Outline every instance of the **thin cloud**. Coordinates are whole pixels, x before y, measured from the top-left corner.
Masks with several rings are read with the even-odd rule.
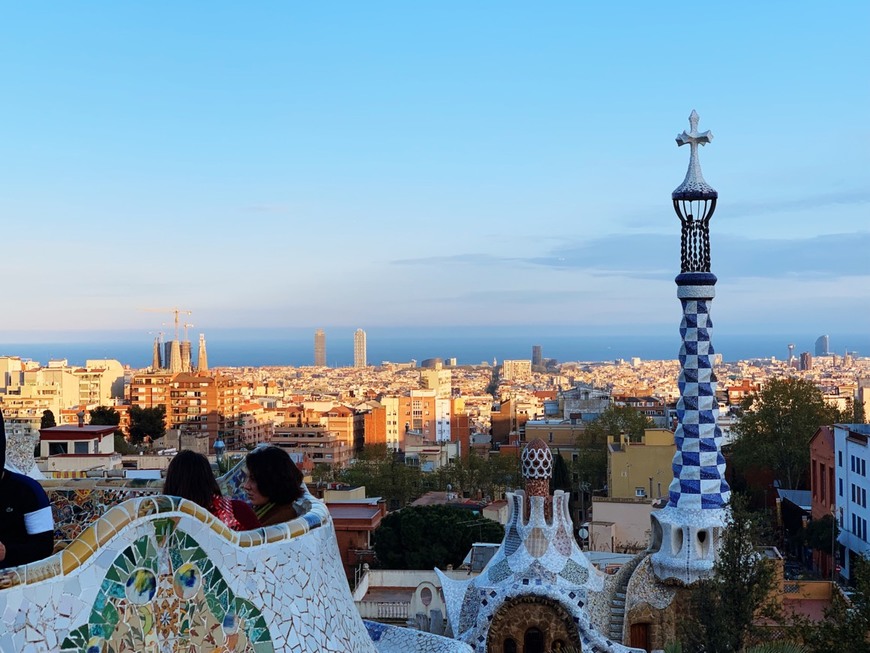
[[[724,221],[758,215],[822,209],[839,206],[852,206],[870,203],[870,189],[853,189],[843,191],[810,195],[793,199],[783,199],[779,196],[754,201],[730,202],[720,205],[716,213],[716,220]],[[676,217],[669,205],[661,205],[654,209],[634,211],[621,219],[621,224],[628,228],[636,229],[667,228]]]
[[[829,278],[870,275],[870,261],[867,256],[870,246],[870,232],[842,233],[799,239],[753,239],[735,236],[719,236],[712,240],[712,269],[716,274],[733,279],[760,277],[774,278],[793,277]],[[548,256],[525,259],[529,263],[550,268],[583,270],[599,276],[617,276],[648,279],[673,277],[679,260],[679,238],[675,235],[649,234],[624,234],[607,236],[557,248]]]
[[[496,257],[488,254],[478,253],[466,253],[453,255],[425,257],[393,260],[390,264],[399,265],[427,265],[448,264],[453,263],[475,265],[487,265],[496,262],[519,261],[524,259]]]

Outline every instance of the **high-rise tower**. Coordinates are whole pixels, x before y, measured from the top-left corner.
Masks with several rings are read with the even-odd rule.
[[[531,363],[533,370],[538,371],[543,367],[542,345],[532,345],[532,354]]]
[[[357,329],[354,334],[354,367],[359,368],[366,367],[367,362],[366,353],[366,335],[365,331],[361,329]]]
[[[208,372],[208,361],[206,347],[206,343],[204,334],[199,334],[199,341],[198,358],[197,367],[197,372],[202,373]]]
[[[318,367],[326,367],[326,336],[323,329],[316,329],[314,336],[314,365]]]
[[[815,356],[826,356],[830,355],[829,346],[829,335],[820,335],[815,342]]]
[[[717,278],[710,271],[709,221],[715,211],[718,193],[704,180],[698,158],[698,147],[713,140],[710,132],[697,132],[698,115],[694,110],[690,117],[690,130],[677,136],[677,146],[690,145],[690,160],[685,180],[672,194],[673,205],[681,223],[681,269],[676,281],[682,309],[679,387],[680,395],[677,405],[676,452],[672,463],[674,477],[669,489],[669,503],[664,509],[652,512],[652,566],[657,577],[662,580],[671,579],[688,584],[709,575],[717,556],[722,532],[727,523],[730,489],[725,479],[725,461],[721,451],[722,435],[717,423],[716,378],[712,363],[714,351],[711,340],[712,323],[709,314]]]

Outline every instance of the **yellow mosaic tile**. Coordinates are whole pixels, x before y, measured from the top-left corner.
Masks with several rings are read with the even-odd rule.
[[[18,571],[14,569],[9,569],[5,570],[0,570],[0,590],[12,587],[21,584],[21,578]]]

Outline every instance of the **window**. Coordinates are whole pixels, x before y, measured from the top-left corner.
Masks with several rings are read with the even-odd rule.
[[[839,485],[839,496],[843,497],[843,479],[838,479]]]
[[[88,447],[88,442],[78,442],[78,441],[74,443],[74,454],[89,454]]]
[[[838,465],[839,467],[843,467],[843,455],[842,451],[838,451]]]
[[[646,492],[645,488],[641,487],[636,487],[635,490],[635,496],[638,497],[646,497]]]

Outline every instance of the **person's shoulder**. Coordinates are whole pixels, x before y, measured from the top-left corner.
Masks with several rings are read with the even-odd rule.
[[[49,504],[47,496],[41,484],[36,480],[23,474],[11,471],[7,469],[5,471],[5,477],[9,483],[18,486],[18,492],[29,492],[36,500],[39,504],[47,506]]]
[[[237,519],[244,530],[251,530],[260,527],[260,522],[251,506],[242,500],[236,499],[231,499],[234,517]]]

